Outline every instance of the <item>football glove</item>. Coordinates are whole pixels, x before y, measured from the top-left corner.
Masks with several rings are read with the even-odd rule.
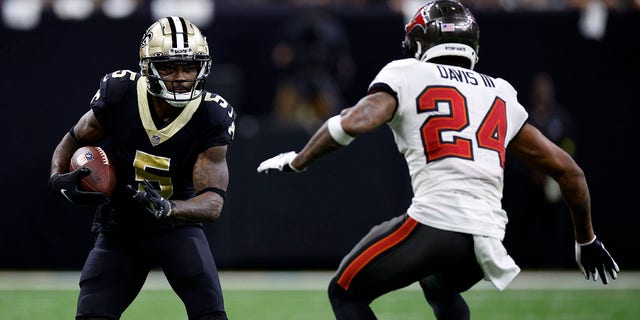
[[[576,260],[581,271],[584,275],[586,279],[592,278],[595,282],[600,275],[602,282],[606,285],[609,281],[607,275],[608,272],[612,279],[616,280],[619,270],[618,266],[604,246],[595,236],[591,242],[584,244],[578,244],[576,241],[575,248]]]
[[[300,169],[295,168],[290,164],[297,155],[297,153],[293,151],[289,152],[280,154],[264,161],[259,165],[257,169],[258,173],[263,173],[267,174],[273,170],[277,170],[283,172],[302,172],[306,170],[306,168]]]
[[[126,186],[127,191],[131,194],[133,198],[137,201],[149,212],[159,219],[162,219],[170,216],[175,204],[173,201],[163,198],[154,188],[149,181],[145,179],[143,182],[144,186],[144,190],[139,190],[130,184]]]
[[[53,174],[49,179],[49,187],[54,194],[63,198],[73,204],[92,205],[98,205],[104,203],[108,197],[104,193],[98,192],[89,192],[80,190],[78,186],[80,179],[90,174],[91,170],[85,167],[81,167],[71,172],[62,174],[60,173]]]

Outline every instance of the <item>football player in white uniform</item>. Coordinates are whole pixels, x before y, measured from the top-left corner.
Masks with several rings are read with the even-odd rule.
[[[291,151],[266,160],[259,165],[258,172],[282,171],[301,172],[317,159],[350,143],[354,138],[386,123],[391,128],[397,145],[407,162],[414,194],[407,213],[375,226],[342,261],[329,287],[329,296],[336,319],[376,319],[368,304],[383,294],[418,282],[437,319],[470,319],[469,308],[460,294],[485,278],[501,291],[521,271],[502,246],[508,216],[501,206],[506,151],[533,168],[543,171],[558,182],[571,213],[576,243],[576,260],[586,278],[601,279],[604,284],[617,277],[618,266],[594,234],[590,214],[590,196],[584,173],[571,156],[547,139],[533,126],[526,122],[528,115],[524,107],[518,102],[515,89],[506,81],[472,71],[477,60],[479,33],[477,22],[469,10],[456,1],[436,0],[423,6],[406,26],[403,47],[406,58],[388,63],[370,84],[368,95],[326,122],[299,153]]]

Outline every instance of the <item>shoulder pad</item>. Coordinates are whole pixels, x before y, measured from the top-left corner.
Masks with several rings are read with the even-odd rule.
[[[137,80],[141,77],[141,74],[128,70],[119,70],[108,74],[107,74],[101,78],[99,86],[100,88],[96,93],[92,99],[92,104],[99,99],[109,103],[119,101],[126,93],[136,89]]]

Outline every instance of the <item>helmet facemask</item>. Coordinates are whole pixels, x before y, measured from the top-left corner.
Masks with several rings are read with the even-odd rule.
[[[210,72],[211,66],[211,59],[206,39],[197,27],[184,18],[176,17],[167,17],[159,20],[149,28],[142,39],[140,53],[140,63],[141,73],[147,78],[147,91],[151,94],[165,100],[174,107],[183,107],[201,95],[206,80]],[[193,79],[179,79],[173,80],[163,76],[162,69],[174,68],[178,66],[189,68],[196,67],[197,73]],[[182,92],[174,89],[188,87],[189,90]]]
[[[149,93],[153,95],[164,99],[170,104],[175,107],[184,107],[188,102],[197,98],[201,95],[207,78],[208,77],[211,63],[210,59],[201,61],[197,60],[183,60],[167,61],[163,59],[155,61],[152,58],[148,63],[148,70],[146,74],[143,72],[147,78],[148,84],[147,88]],[[195,62],[195,66],[198,71],[194,79],[172,80],[162,76],[160,70],[163,64],[172,64],[186,66]],[[175,88],[181,88],[183,87],[189,88],[189,92],[177,92]]]

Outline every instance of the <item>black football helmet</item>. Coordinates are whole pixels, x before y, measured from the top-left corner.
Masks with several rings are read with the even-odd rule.
[[[201,95],[206,80],[210,72],[211,66],[211,58],[206,38],[202,33],[199,28],[183,17],[172,16],[159,19],[147,29],[142,39],[139,52],[141,73],[147,78],[147,91],[153,95],[164,99],[174,107],[184,107],[188,102],[197,98]],[[185,93],[179,93],[169,90],[164,82],[169,81],[162,78],[157,69],[156,64],[169,62],[176,63],[198,63],[198,72],[190,91]]]
[[[479,40],[479,27],[471,11],[458,2],[451,0],[436,0],[428,3],[420,8],[409,23],[405,27],[405,38],[402,44],[404,57],[413,58],[423,61],[428,61],[437,57],[448,56],[466,57],[470,62],[469,69],[473,69],[478,60]]]

